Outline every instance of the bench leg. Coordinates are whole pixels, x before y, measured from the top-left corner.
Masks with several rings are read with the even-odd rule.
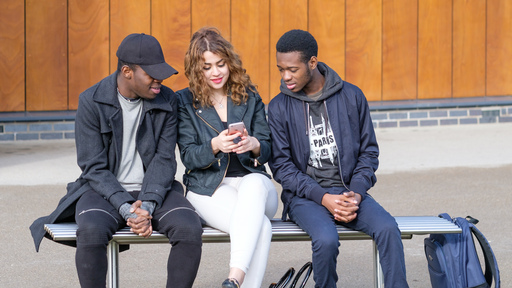
[[[383,277],[383,273],[382,268],[380,264],[380,259],[378,250],[375,241],[371,241],[373,242],[374,262],[374,279],[375,287],[378,288],[383,288],[384,286]]]
[[[118,288],[119,286],[119,281],[118,283],[119,275],[119,245],[118,243],[114,241],[110,241],[107,248],[108,268],[108,283],[107,287],[112,288]]]

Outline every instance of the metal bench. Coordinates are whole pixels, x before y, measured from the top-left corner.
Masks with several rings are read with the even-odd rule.
[[[449,221],[435,216],[397,216],[395,218],[400,230],[403,239],[410,239],[415,235],[454,233],[461,233],[461,229],[456,225]],[[129,231],[129,228],[125,228],[118,231],[113,237],[108,246],[107,252],[108,256],[108,287],[119,287],[119,245],[128,244],[168,243],[168,239],[162,234],[155,232],[148,238],[141,237]],[[310,237],[300,228],[292,222],[273,219],[272,221],[273,232],[272,241],[310,241]],[[60,223],[58,224],[45,224],[45,229],[54,241],[71,241],[76,240],[76,233],[77,225],[74,223]],[[229,235],[216,229],[209,227],[205,227],[202,238],[204,243],[222,243],[229,242]],[[338,225],[337,228],[340,240],[371,240],[371,237],[366,234]],[[374,277],[375,287],[383,287],[383,274],[379,262],[379,255],[375,243],[373,244],[374,261]]]

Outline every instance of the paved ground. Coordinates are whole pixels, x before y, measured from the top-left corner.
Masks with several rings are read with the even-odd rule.
[[[491,242],[500,266],[503,287],[512,287],[512,250],[511,208],[512,163],[512,124],[491,124],[450,127],[383,129],[376,130],[381,150],[381,165],[378,173],[378,184],[369,192],[394,215],[436,215],[446,211],[453,216],[472,215],[480,220],[478,226]],[[28,227],[33,220],[52,211],[65,191],[65,184],[79,176],[79,170],[76,165],[74,144],[71,140],[0,143],[0,208],[2,219],[6,225],[0,237],[0,254],[2,258],[0,265],[0,287],[78,287],[74,263],[74,249],[44,239],[39,254],[34,250]],[[121,254],[120,263],[121,287],[163,287],[165,282],[165,269],[168,245],[157,244],[153,245],[134,245],[130,251]],[[338,271],[340,275],[339,287],[372,287],[371,241],[344,241],[341,246]],[[306,242],[272,243],[267,271],[263,287],[276,280],[291,266],[298,267],[310,259],[310,244]],[[195,287],[218,287],[228,272],[229,244],[204,244],[202,261]],[[411,287],[430,287],[423,249],[423,236],[404,241],[409,283]]]

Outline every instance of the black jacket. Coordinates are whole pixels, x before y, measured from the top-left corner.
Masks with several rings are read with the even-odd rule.
[[[230,160],[230,155],[222,152],[213,155],[211,144],[211,139],[225,129],[214,107],[194,107],[193,93],[187,88],[176,92],[178,96],[179,124],[179,133],[178,142],[182,162],[187,169],[183,177],[183,182],[189,190],[202,195],[212,195],[223,180]],[[260,156],[256,158],[258,165],[254,168],[254,159],[249,152],[237,155],[240,162],[250,172],[262,173],[268,176],[263,165],[268,161],[271,154],[270,131],[266,120],[265,107],[260,96],[248,90],[249,97],[246,102],[239,105],[234,105],[228,96],[227,105],[228,123],[233,123],[243,121],[249,135],[257,138],[260,143]],[[197,101],[196,106],[200,105]]]
[[[120,184],[116,178],[122,154],[122,144],[123,130],[122,113],[117,94],[117,71],[81,93],[75,123],[75,139],[77,150],[77,162],[83,172],[76,181],[68,184],[67,193],[60,201],[56,209],[50,215],[37,219],[30,227],[37,251],[41,241],[45,235],[44,224],[48,224],[66,221],[74,221],[75,205],[77,200],[88,190],[94,190],[104,197],[117,209],[126,202],[130,203],[136,201]],[[175,151],[177,135],[177,103],[174,91],[162,85],[160,94],[153,100],[143,100],[143,112],[136,138],[136,146],[142,160],[145,173],[139,197],[142,201],[150,200],[157,202],[157,207],[162,203],[174,180],[176,169]]]

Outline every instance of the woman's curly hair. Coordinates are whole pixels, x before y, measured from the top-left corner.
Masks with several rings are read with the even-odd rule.
[[[185,70],[185,75],[189,80],[189,88],[197,102],[203,107],[213,106],[209,98],[211,92],[211,88],[207,83],[203,72],[204,58],[203,56],[206,51],[216,54],[225,61],[228,66],[230,74],[226,86],[226,91],[234,104],[239,105],[245,102],[248,96],[247,89],[256,92],[254,85],[242,65],[242,62],[239,56],[234,50],[233,46],[221,36],[219,30],[213,27],[203,27],[193,34],[189,47],[186,53],[184,62]]]

